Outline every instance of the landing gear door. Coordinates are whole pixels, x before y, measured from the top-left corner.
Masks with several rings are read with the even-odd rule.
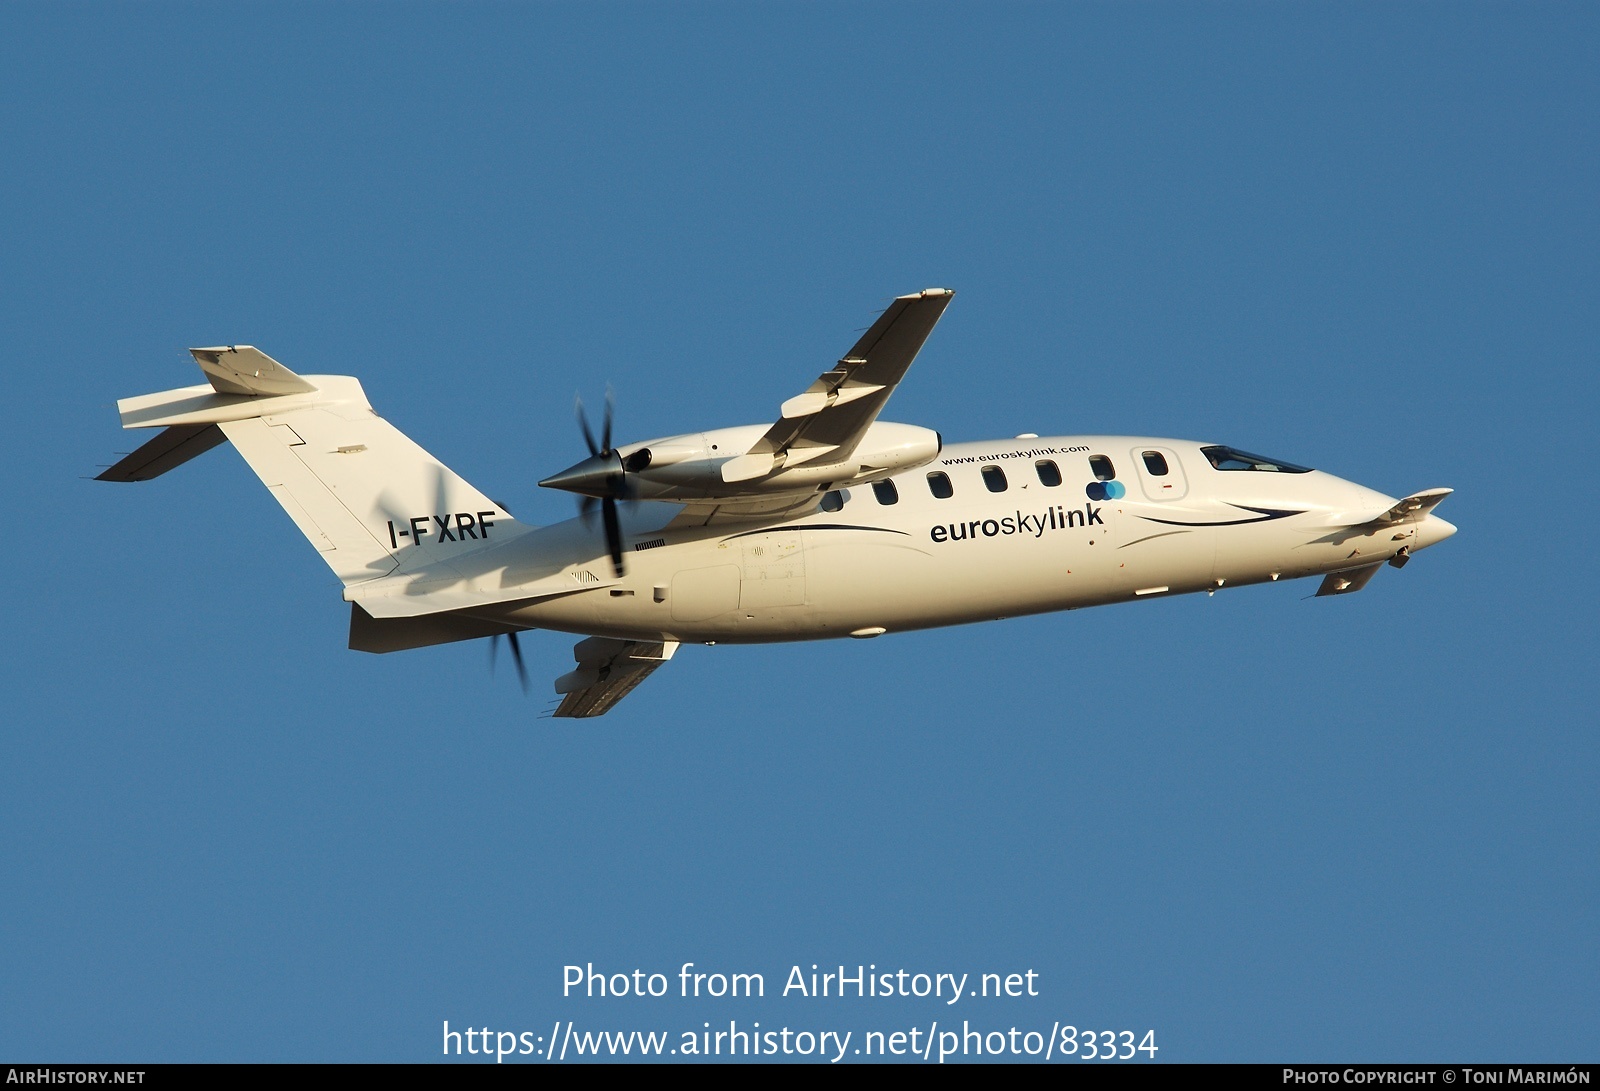
[[[1147,498],[1153,501],[1169,501],[1183,498],[1187,492],[1187,480],[1180,460],[1175,452],[1168,448],[1151,446],[1134,448],[1131,453],[1141,487]]]

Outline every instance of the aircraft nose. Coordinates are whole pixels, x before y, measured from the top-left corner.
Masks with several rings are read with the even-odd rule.
[[[1418,530],[1418,539],[1417,548],[1424,548],[1442,541],[1457,533],[1457,527],[1449,522],[1435,515],[1430,514],[1423,521]]]

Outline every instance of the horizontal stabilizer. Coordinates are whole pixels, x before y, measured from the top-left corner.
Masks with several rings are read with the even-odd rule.
[[[157,477],[223,443],[226,437],[215,424],[169,427],[98,475],[95,480],[122,482],[144,481]]]
[[[251,345],[190,349],[191,353],[216,391],[221,394],[268,396],[311,392],[315,389],[313,385]]]
[[[357,379],[344,376],[315,376],[317,383],[307,391],[277,395],[222,394],[206,383],[120,399],[116,402],[123,428],[127,429],[216,424],[265,416],[279,416],[306,408],[338,404],[352,407],[352,413],[371,410]]]
[[[646,642],[600,637],[592,637],[579,642],[573,649],[578,668],[556,680],[555,691],[565,696],[553,715],[557,717],[584,718],[603,715],[674,654],[679,645],[677,641]]]
[[[1317,591],[1315,597],[1321,597],[1353,593],[1365,587],[1384,562],[1380,561],[1362,567],[1328,574]]]

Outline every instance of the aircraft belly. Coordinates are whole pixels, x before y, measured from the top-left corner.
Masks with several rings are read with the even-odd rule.
[[[1211,527],[1177,527],[1151,522],[1143,523],[1136,517],[1129,522],[1125,539],[1118,547],[1119,566],[1117,579],[1118,589],[1126,595],[1152,591],[1175,594],[1200,590],[1213,585],[1216,557],[1216,529]]]
[[[1222,528],[1218,531],[1215,576],[1229,587],[1268,580],[1277,572],[1281,578],[1292,578],[1306,574],[1305,558],[1294,559],[1306,536],[1306,532],[1275,522]]]
[[[630,554],[627,575],[615,584],[518,607],[513,618],[523,624],[572,632],[642,640],[667,638],[691,642],[758,642],[839,635],[820,631],[807,602],[805,564],[798,531],[753,534],[748,542],[739,537],[692,539]]]
[[[937,561],[927,553],[912,546],[875,540],[877,535],[862,534],[817,533],[808,536],[809,581],[816,624],[836,636],[869,627],[902,628],[917,614],[952,606],[949,587],[942,589],[947,593],[934,598],[929,594],[939,583]]]
[[[1063,609],[1107,600],[1109,581],[1097,571],[1086,543],[1062,544],[1022,537],[937,544],[910,539],[890,540],[866,533],[851,535],[807,534],[808,585],[817,624],[833,636],[875,627],[896,631]]]

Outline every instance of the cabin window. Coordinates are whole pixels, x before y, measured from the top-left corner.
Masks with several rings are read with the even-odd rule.
[[[989,492],[998,493],[1006,491],[1008,484],[1003,470],[998,465],[989,465],[982,468],[982,478]]]
[[[886,506],[896,504],[899,498],[897,488],[894,482],[889,479],[873,483],[872,487],[879,504]]]
[[[1050,487],[1056,487],[1062,484],[1062,475],[1056,463],[1051,460],[1041,460],[1036,463],[1036,471],[1041,484]]]
[[[943,499],[950,498],[953,494],[953,487],[949,476],[941,471],[935,471],[927,474],[927,480],[931,494],[936,498]]]
[[[1141,456],[1146,469],[1151,476],[1166,476],[1169,472],[1168,464],[1163,454],[1158,451],[1143,451]]]
[[[1310,473],[1311,469],[1276,460],[1266,458],[1225,446],[1210,446],[1202,448],[1202,452],[1213,467],[1219,470],[1296,473]]]
[[[820,504],[822,510],[828,512],[837,512],[843,508],[846,497],[844,491],[835,490],[824,494]]]
[[[1114,466],[1109,457],[1102,455],[1092,455],[1089,459],[1089,464],[1096,480],[1101,481],[1110,481],[1115,479],[1116,473]]]

